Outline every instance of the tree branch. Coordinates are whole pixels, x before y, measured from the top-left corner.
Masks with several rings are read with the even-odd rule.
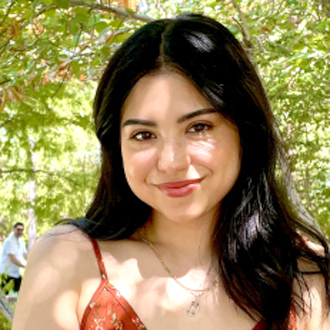
[[[118,16],[120,16],[146,22],[150,22],[153,21],[153,18],[144,15],[140,15],[116,8],[106,5],[91,3],[87,3],[83,1],[75,0],[71,0],[69,4],[70,7],[82,6],[92,8],[90,9],[95,9],[113,13]]]
[[[15,3],[16,1],[17,3],[17,0],[13,0],[11,4],[9,5],[7,10],[4,16],[2,22],[1,20],[0,26],[4,23],[8,16],[10,12],[10,11],[13,7]]]
[[[51,97],[52,98],[54,98],[63,86],[64,82],[68,76],[68,71],[66,71],[60,83],[60,84],[54,93]],[[81,35],[83,31],[83,26],[81,26],[80,29],[77,40],[75,45],[75,49],[74,50],[70,57],[71,59],[75,57],[76,53],[76,49],[78,46]],[[68,65],[69,66],[71,66],[71,60]]]
[[[79,183],[72,179],[68,177],[57,172],[50,172],[45,170],[24,168],[15,168],[11,169],[5,170],[0,169],[0,174],[9,174],[18,172],[29,173],[41,173],[46,174],[50,176],[56,176],[60,178],[66,179],[68,181],[73,183],[78,186],[80,185]]]
[[[3,85],[11,81],[11,79],[7,79],[2,81],[1,80],[0,85]]]
[[[243,37],[243,42],[244,44],[249,57],[253,64],[254,62],[254,57],[252,47],[253,49],[253,45],[251,41],[249,30],[245,17],[239,6],[235,0],[230,0],[236,10],[237,11],[239,16],[242,23],[241,28],[242,26],[241,30]]]
[[[10,118],[0,123],[0,128],[2,128],[6,125],[14,120],[14,118]]]

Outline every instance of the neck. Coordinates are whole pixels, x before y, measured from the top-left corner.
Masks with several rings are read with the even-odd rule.
[[[206,268],[210,266],[214,257],[212,246],[212,237],[215,220],[215,218],[206,217],[197,221],[181,222],[183,221],[177,222],[167,219],[160,215],[153,212],[145,227],[140,233],[154,244],[165,259],[167,259],[175,264],[184,262],[191,268]]]

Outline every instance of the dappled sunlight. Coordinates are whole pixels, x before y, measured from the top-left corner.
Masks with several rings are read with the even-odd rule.
[[[148,306],[148,310],[143,312],[153,316],[154,312],[165,314],[168,312],[173,311],[178,309],[182,309],[182,304],[188,300],[192,296],[180,287],[175,282],[173,279],[169,279],[163,272],[156,261],[156,264],[152,261],[144,260],[139,261],[137,266],[142,280],[131,284],[130,294],[133,298],[135,292],[139,293],[139,304],[142,306]],[[151,306],[148,302],[156,301],[160,302]],[[125,298],[131,298],[124,294]]]
[[[78,250],[72,246],[75,242],[65,242],[65,241],[55,245],[48,252],[48,258],[38,263],[38,270],[30,280],[28,291],[28,301],[35,304],[39,304],[49,299],[53,296],[55,296],[61,285],[61,281],[63,281],[63,273],[65,270],[65,277],[70,278],[76,275],[76,266],[79,255]]]
[[[78,299],[78,293],[74,291],[70,290],[68,290],[59,295],[54,304],[54,307],[53,312],[54,318],[58,323],[60,327],[67,329],[75,327],[77,323],[77,321],[72,318],[72,312],[76,312],[72,308],[72,306],[75,306]]]
[[[193,300],[193,296],[185,290],[182,289],[175,281],[171,279],[172,280],[168,280],[165,286],[165,290],[166,294],[164,296],[163,303],[163,307],[167,310],[183,309],[182,308],[182,306],[186,306],[187,298],[191,298],[191,300]],[[173,298],[171,297],[175,297],[175,301]]]
[[[147,319],[153,315],[157,314],[160,317],[164,315],[169,310],[176,307],[176,303],[180,300],[175,300],[174,305],[170,302],[167,294],[166,283],[163,278],[150,278],[147,281],[143,280],[135,284],[135,290],[140,298],[139,299],[136,308],[139,312],[139,316],[143,318],[143,319]],[[158,303],[150,304],[150,301],[156,302]],[[167,301],[164,304],[164,299]]]
[[[54,246],[49,256],[52,267],[54,267],[59,270],[71,268],[76,262],[79,257],[79,251],[74,247],[75,243],[76,242],[60,242],[62,243],[55,246]],[[68,251],[70,251],[70,257],[66,257],[64,256],[68,255]]]
[[[114,285],[125,298],[129,301],[131,298],[136,296],[138,287],[143,280],[142,276],[139,281],[136,281],[136,277],[131,275],[136,273],[137,265],[137,261],[134,259],[129,259],[122,262],[118,262],[118,265],[114,268],[116,268],[116,274],[112,274],[110,270],[109,276],[111,280],[110,282]],[[117,281],[112,279],[114,278],[118,279]]]
[[[31,285],[28,291],[27,298],[27,302],[30,302],[34,304],[39,304],[49,299],[55,294],[58,289],[59,284],[61,276],[61,271],[55,271],[49,263],[48,261],[43,261],[38,264],[40,271],[34,278],[31,282]]]

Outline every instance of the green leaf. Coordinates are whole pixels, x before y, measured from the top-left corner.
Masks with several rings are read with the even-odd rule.
[[[80,68],[79,64],[77,60],[75,60],[70,63],[73,74],[78,78],[80,77]]]
[[[99,23],[98,22],[95,26],[95,29],[97,32],[101,34],[102,31],[107,30],[105,31],[106,33],[109,29],[109,25],[105,22],[104,21]]]
[[[101,54],[104,59],[108,59],[108,58],[110,54],[110,48],[107,44],[105,47],[104,45],[101,49]]]
[[[44,13],[45,17],[46,17],[52,18],[57,14],[55,9],[50,9],[48,10]]]
[[[80,29],[79,21],[78,23],[75,19],[71,19],[73,20],[70,20],[69,25],[69,29],[70,33],[74,35],[78,33]]]
[[[69,7],[69,2],[71,1],[67,0],[53,0],[53,3],[60,8],[68,9]]]
[[[26,20],[30,20],[31,16],[32,18],[33,12],[31,10],[27,9],[25,9],[24,14]]]
[[[88,20],[89,20],[89,16],[84,14],[76,14],[74,19],[78,22],[83,24],[87,24]]]
[[[87,8],[83,8],[77,7],[74,11],[74,18],[77,22],[81,23],[86,24],[89,22],[90,18],[90,16],[89,12]]]
[[[328,23],[327,21],[323,21],[319,23],[316,27],[317,30],[321,31],[325,30],[328,24]]]
[[[299,4],[297,0],[287,0],[287,4],[290,5],[298,5]]]
[[[42,0],[34,0],[31,6],[33,7],[31,8],[34,8],[38,6],[41,1]],[[8,4],[8,1],[7,2]]]
[[[306,48],[306,45],[302,43],[296,43],[293,48],[294,51],[300,51]]]
[[[100,18],[99,16],[94,14],[94,15],[91,16],[86,26],[88,28],[90,28],[94,26],[98,23],[100,22]]]

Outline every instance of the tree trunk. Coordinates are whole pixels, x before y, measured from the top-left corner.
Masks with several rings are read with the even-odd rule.
[[[30,157],[29,161],[32,166],[33,170],[33,171],[30,176],[29,183],[29,193],[28,197],[30,208],[29,206],[28,213],[28,230],[29,242],[28,247],[29,251],[30,251],[36,239],[37,233],[37,219],[35,213],[34,206],[35,208],[36,192],[36,177],[35,172],[36,168],[35,159],[34,146],[35,142],[34,138],[30,135],[29,134],[30,151],[29,155]]]

